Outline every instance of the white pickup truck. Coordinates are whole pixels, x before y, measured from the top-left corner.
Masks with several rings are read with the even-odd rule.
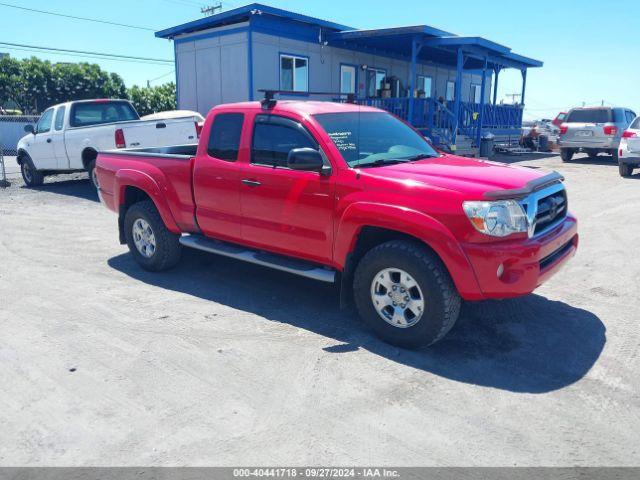
[[[98,152],[121,148],[136,148],[159,147],[171,145],[197,143],[201,125],[191,117],[156,120],[142,120],[130,102],[125,100],[98,99],[69,102],[53,106],[45,110],[35,126],[27,125],[24,130],[29,134],[19,140],[17,147],[17,161],[21,168],[22,176],[27,186],[37,186],[42,184],[46,175],[84,171],[88,172],[93,183],[97,188],[97,180],[94,174],[95,160]]]

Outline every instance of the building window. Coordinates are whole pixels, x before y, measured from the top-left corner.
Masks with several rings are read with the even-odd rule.
[[[418,93],[418,97],[425,98],[430,98],[432,95],[432,79],[430,76],[418,75],[417,78],[417,84],[416,89]]]
[[[449,102],[454,101],[455,97],[455,82],[453,81],[447,81],[446,88],[445,96],[445,100]]]
[[[280,57],[280,86],[282,90],[301,92],[308,92],[308,58],[282,54]]]
[[[472,84],[471,87],[470,97],[469,101],[473,103],[479,104],[481,101],[481,86],[476,84]]]
[[[233,161],[237,160],[242,129],[244,118],[244,114],[240,113],[222,113],[217,115],[214,119],[209,138],[208,147],[208,155],[215,158],[228,161]]]
[[[386,76],[386,70],[382,69],[372,68],[366,68],[366,87],[367,97],[382,97],[383,83]]]

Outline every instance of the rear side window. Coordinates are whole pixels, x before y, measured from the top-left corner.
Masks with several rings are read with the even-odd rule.
[[[63,126],[65,111],[66,111],[66,107],[62,106],[63,107],[59,107],[56,113],[55,120],[55,130],[57,131],[62,130]]]
[[[318,145],[302,125],[292,120],[281,117],[271,117],[264,115],[258,115],[255,120],[252,144],[251,163],[263,165],[283,167],[287,167],[287,158],[290,151],[297,148],[309,148],[318,149]]]
[[[637,117],[633,123],[631,124],[630,128],[635,129],[640,129],[640,117]]]
[[[606,123],[612,121],[612,109],[578,109],[570,112],[567,118],[566,122],[571,123]]]
[[[139,116],[130,103],[121,101],[102,101],[98,102],[83,102],[72,105],[70,124],[74,127],[79,127],[118,122],[138,120]]]
[[[244,118],[244,114],[240,113],[223,113],[217,115],[214,119],[208,142],[208,152],[209,156],[219,159],[233,161],[237,160]]]

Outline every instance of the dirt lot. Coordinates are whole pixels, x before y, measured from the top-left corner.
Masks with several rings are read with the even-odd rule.
[[[83,175],[54,178],[32,191],[12,172],[12,186],[0,193],[0,465],[370,465],[640,465],[640,301],[637,296],[640,285],[640,174],[624,180],[610,161],[578,158],[568,165],[555,156],[508,160],[558,171],[566,175],[571,208],[580,219],[581,247],[565,269],[533,295],[516,300],[465,305],[464,315],[446,339],[427,351],[407,352],[374,339],[352,312],[340,312],[333,290],[323,284],[197,252],[186,252],[179,268],[155,275],[141,270],[117,241],[116,216],[101,206]]]

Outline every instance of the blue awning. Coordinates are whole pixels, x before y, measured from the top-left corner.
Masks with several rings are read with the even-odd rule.
[[[411,55],[413,41],[421,46],[417,61],[426,62],[432,61],[436,63],[455,66],[457,58],[457,50],[461,48],[466,58],[464,70],[476,70],[483,67],[485,57],[490,68],[514,68],[523,69],[542,66],[543,62],[517,54],[513,53],[510,48],[481,37],[462,37],[425,25],[367,30],[349,30],[330,33],[327,38],[330,44],[334,46],[395,55],[406,58]]]

